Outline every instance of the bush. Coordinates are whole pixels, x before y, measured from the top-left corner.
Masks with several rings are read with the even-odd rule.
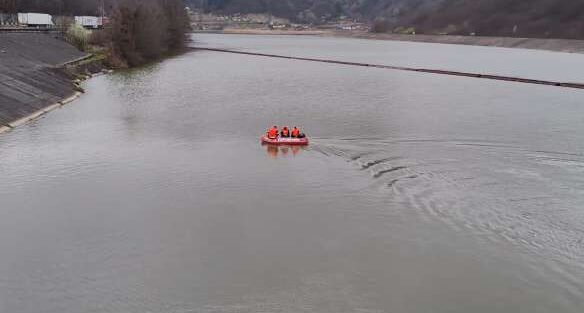
[[[391,28],[390,23],[383,19],[379,19],[374,21],[372,27],[371,26],[371,31],[375,33],[385,33],[389,32]]]
[[[88,45],[91,34],[91,31],[85,29],[80,25],[76,23],[72,23],[69,27],[66,32],[65,37],[66,41],[78,48],[78,49],[83,51],[87,50]]]
[[[111,35],[109,30],[107,29],[99,29],[97,30],[93,30],[89,38],[89,44],[97,46],[105,47],[109,45],[111,42]]]

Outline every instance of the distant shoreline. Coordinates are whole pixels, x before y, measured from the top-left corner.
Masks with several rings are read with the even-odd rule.
[[[466,36],[442,35],[409,35],[382,33],[373,33],[362,31],[309,30],[278,30],[256,29],[244,29],[228,28],[223,30],[195,31],[193,33],[209,33],[232,34],[259,35],[300,35],[330,37],[351,38],[415,42],[464,45],[511,48],[539,50],[570,53],[577,53],[584,54],[584,40],[552,39],[528,38],[498,37]]]
[[[255,35],[295,35],[318,36],[324,36],[329,35],[330,32],[325,30],[280,30],[258,29],[247,29],[231,28],[227,28],[222,30],[196,30],[192,32],[197,33],[205,33],[228,34]]]

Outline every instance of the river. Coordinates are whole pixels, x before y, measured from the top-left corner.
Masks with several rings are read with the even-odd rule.
[[[93,78],[84,83],[86,92],[79,100],[0,137],[0,313],[143,312],[582,312],[584,297],[584,91],[562,88],[204,51],[194,51],[148,67]],[[296,36],[194,35],[195,45],[393,65],[410,65],[569,81],[584,81],[581,69],[584,55],[494,48]],[[301,126],[313,140],[308,148],[272,148],[259,145],[259,136],[272,124]]]

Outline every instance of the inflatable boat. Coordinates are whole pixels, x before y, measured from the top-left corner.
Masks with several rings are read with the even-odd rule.
[[[262,136],[261,139],[261,143],[263,144],[278,145],[307,145],[309,144],[309,140],[307,137],[301,138],[283,137],[279,137],[275,139],[271,139],[266,136]]]

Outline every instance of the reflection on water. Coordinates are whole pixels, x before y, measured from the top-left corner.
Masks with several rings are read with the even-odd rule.
[[[269,157],[275,159],[279,157],[283,157],[294,156],[298,155],[302,151],[307,149],[307,146],[291,145],[274,145],[262,143],[262,146],[264,146]]]

